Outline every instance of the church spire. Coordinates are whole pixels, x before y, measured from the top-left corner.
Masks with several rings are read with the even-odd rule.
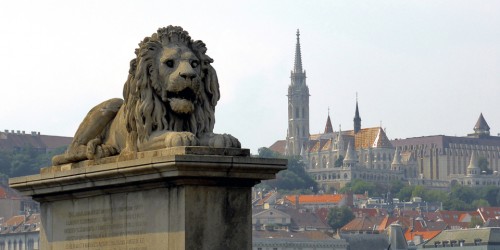
[[[294,73],[303,73],[302,68],[301,50],[300,43],[300,33],[298,28],[297,31],[297,40],[295,52],[294,71]]]
[[[300,36],[298,29],[296,36],[297,42],[296,46],[294,67],[291,71],[291,83],[288,88],[288,128],[287,141],[289,146],[288,151],[288,155],[299,155],[302,145],[306,144],[309,140],[309,89],[306,83],[306,73],[302,68],[302,64],[299,35]]]
[[[325,127],[324,134],[333,133],[332,123],[331,122],[329,111],[328,110],[328,115]]]
[[[356,92],[356,101],[355,116],[353,120],[354,122],[354,133],[356,133],[360,131],[361,127],[361,118],[359,114],[358,101],[358,96]]]

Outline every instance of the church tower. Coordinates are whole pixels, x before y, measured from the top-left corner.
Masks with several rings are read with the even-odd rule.
[[[286,151],[286,155],[299,155],[303,147],[307,147],[306,143],[308,142],[309,138],[309,90],[306,84],[306,73],[302,68],[302,64],[300,42],[300,34],[298,29],[297,31],[297,38],[295,53],[294,69],[291,72],[291,83],[288,88],[288,129]]]
[[[361,129],[361,118],[359,114],[358,104],[358,100],[357,95],[356,93],[356,101],[355,116],[353,120],[354,122],[354,133],[358,133]]]

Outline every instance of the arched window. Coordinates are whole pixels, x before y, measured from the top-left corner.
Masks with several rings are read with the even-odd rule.
[[[298,118],[299,118],[299,110],[298,106],[295,110],[295,117]]]

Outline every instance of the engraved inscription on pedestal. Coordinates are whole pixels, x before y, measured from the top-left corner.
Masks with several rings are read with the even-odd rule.
[[[69,249],[73,250],[88,249],[135,250],[151,250],[160,244],[166,244],[168,239],[167,230],[169,217],[164,215],[166,199],[170,196],[166,190],[152,189],[139,192],[120,193],[62,201],[57,201],[51,204],[49,210],[53,211],[53,217],[49,216],[47,220],[55,218],[51,221],[46,221],[46,232],[50,233],[47,238],[56,249]],[[151,215],[151,210],[160,215]],[[162,216],[159,220],[157,216]]]
[[[103,247],[116,249],[139,250],[143,250],[147,249],[144,244],[144,237],[132,237],[144,233],[148,222],[145,220],[144,207],[141,205],[134,206],[127,206],[104,209],[97,209],[74,212],[68,212],[66,217],[64,234],[66,243],[64,249],[102,249]],[[82,240],[89,240],[89,243],[74,243]],[[107,217],[112,213],[113,217]]]

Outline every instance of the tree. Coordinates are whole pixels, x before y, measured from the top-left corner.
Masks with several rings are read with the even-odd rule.
[[[409,201],[411,199],[413,191],[415,186],[404,186],[396,195],[396,197],[398,197],[400,201]]]
[[[340,191],[341,193],[345,193],[349,191],[353,192],[355,194],[363,194],[367,191],[369,195],[373,195],[376,192],[378,196],[378,192],[374,191],[376,190],[376,186],[375,184],[371,182],[367,182],[360,179],[353,179],[353,180],[345,185]]]
[[[335,167],[337,168],[342,166],[343,164],[344,156],[340,155],[338,159],[336,161],[335,159],[334,166]]]
[[[399,193],[401,189],[405,187],[405,184],[399,180],[392,180],[389,185],[390,185],[390,192],[394,195],[398,194]]]
[[[478,167],[481,169],[481,173],[491,174],[494,172],[488,167],[489,165],[489,164],[488,160],[484,157],[479,157],[478,162]]]
[[[288,160],[287,169],[279,172],[274,180],[263,181],[260,186],[264,186],[264,185],[273,189],[275,188],[283,190],[287,193],[293,192],[298,193],[308,193],[312,192],[316,193],[318,190],[318,185],[316,181],[305,171],[306,166],[301,157],[299,156],[290,156],[285,158],[289,159]],[[259,157],[270,158],[283,158],[285,157],[273,151],[268,148],[263,147],[259,149]]]
[[[483,226],[483,220],[479,217],[473,216],[471,219],[471,220],[469,224],[469,228],[475,228],[477,226]]]
[[[485,207],[490,207],[490,204],[484,199],[477,199],[479,200],[474,200],[472,204],[472,205],[474,208]]]
[[[330,209],[328,214],[327,217],[327,222],[330,227],[335,230],[337,230],[344,226],[351,221],[355,217],[354,214],[349,207],[345,206],[340,206],[342,207],[335,207]]]
[[[258,149],[258,156],[262,158],[282,158],[284,157],[280,154],[266,147],[262,147]]]

